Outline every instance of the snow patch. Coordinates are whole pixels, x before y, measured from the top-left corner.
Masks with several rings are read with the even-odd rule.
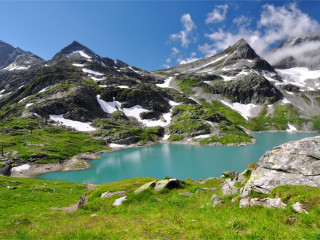
[[[132,68],[134,67],[130,66],[128,68],[136,73],[140,74],[141,72],[134,69]]]
[[[14,172],[19,172],[27,170],[31,167],[29,164],[22,164],[24,165],[19,165],[21,166],[11,168],[11,170],[9,171]]]
[[[282,101],[283,104],[290,104],[290,100],[289,102],[285,97]]]
[[[193,138],[195,139],[202,139],[210,137],[210,134],[203,134],[205,135],[200,135]]]
[[[3,69],[6,70],[11,71],[18,70],[25,70],[29,68],[31,66],[21,66],[17,65],[17,63],[15,62],[11,64],[7,67]]]
[[[286,91],[286,93],[290,95],[294,95],[294,93]]]
[[[169,85],[171,81],[173,78],[174,77],[170,77],[166,79],[165,78],[164,83],[160,84],[156,84],[156,86],[163,88],[169,88]]]
[[[123,85],[118,86],[116,87],[123,88],[128,88],[130,87]]]
[[[27,99],[29,97],[26,97],[22,99],[17,103],[20,103]]]
[[[83,68],[82,71],[86,73],[92,74],[98,76],[103,76],[104,74],[100,72],[95,71],[85,68]]]
[[[46,87],[42,89],[37,93],[40,93],[45,91],[50,87]]]
[[[107,102],[103,100],[102,100],[100,95],[97,95],[97,100],[99,103],[103,111],[107,113],[112,113],[118,110],[120,110],[121,107],[121,103],[119,102],[114,100],[113,102]]]
[[[214,60],[204,65],[191,69],[190,71],[194,71],[199,69],[201,68],[205,68],[205,67],[215,63],[219,61],[228,56],[228,54],[225,55],[221,57],[217,58]],[[207,72],[207,70],[201,70],[203,71],[198,71],[201,72]]]
[[[71,127],[79,131],[94,131],[97,129],[90,125],[91,123],[92,122],[83,123],[85,122],[76,121],[64,118],[63,115],[49,115],[50,119],[54,121],[62,124],[63,125]]]
[[[171,135],[163,135],[165,136],[161,139],[164,140],[168,140],[169,139]]]
[[[103,111],[107,113],[112,113],[118,110],[123,111],[126,116],[135,118],[140,122],[144,124],[149,127],[158,126],[166,126],[170,124],[171,120],[171,116],[172,110],[166,113],[163,113],[162,118],[163,116],[164,120],[158,119],[160,120],[148,119],[141,119],[140,114],[144,112],[148,112],[150,110],[146,109],[139,105],[136,105],[130,108],[122,108],[120,102],[114,100],[113,102],[107,102],[103,100],[102,100],[100,95],[97,95],[97,100],[99,103]],[[170,100],[169,99],[169,103],[172,107],[180,104]]]
[[[308,68],[304,67],[294,67],[296,68],[284,69],[276,69],[277,73],[282,77],[284,81],[298,86],[302,87],[306,86],[306,80],[311,79],[315,80],[316,79],[320,78],[320,70],[309,70]]]
[[[220,101],[225,105],[238,112],[247,120],[248,120],[248,117],[251,117],[251,113],[252,109],[253,109],[258,106],[254,104],[248,104],[234,103],[231,104],[223,100]]]
[[[126,145],[119,144],[111,143],[110,142],[109,147],[114,148],[122,148],[128,146]]]
[[[91,75],[89,75],[92,80],[97,81],[104,80],[104,78],[97,78]]]
[[[296,131],[298,130],[292,125],[288,123],[288,127],[289,127],[287,130],[287,132],[291,132]]]
[[[78,67],[84,67],[86,65],[84,64],[73,63],[72,65]]]
[[[25,108],[28,108],[34,104],[35,103],[30,103],[26,104]]]

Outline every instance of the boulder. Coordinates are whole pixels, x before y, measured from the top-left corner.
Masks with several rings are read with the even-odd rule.
[[[154,188],[155,191],[159,191],[165,188],[169,189],[178,188],[182,186],[182,185],[186,183],[185,182],[181,180],[177,179],[168,179],[164,180],[161,180],[156,182],[156,186]]]
[[[302,204],[300,202],[296,202],[296,203],[292,205],[293,209],[298,213],[304,213],[308,214],[308,210],[307,212],[306,210],[302,208]]]
[[[231,170],[233,171],[229,171],[223,172],[222,177],[228,178],[226,177],[231,177],[232,179],[237,177],[239,173],[235,171]]]
[[[185,182],[179,179],[167,179],[163,180],[159,180],[147,183],[140,187],[141,188],[136,189],[134,193],[137,194],[149,188],[150,187],[154,188],[155,191],[159,191],[166,188],[167,189],[180,188]]]
[[[134,193],[137,194],[138,194],[143,191],[149,188],[150,187],[154,188],[156,184],[156,181],[152,181],[154,182],[150,182],[145,184],[140,187],[141,188],[136,189]]]
[[[211,199],[213,202],[212,201],[212,206],[215,206],[220,205],[224,203],[225,202],[220,200],[221,198],[221,197],[215,194],[211,197]]]
[[[223,196],[225,196],[233,194],[237,194],[239,189],[235,185],[236,181],[232,181],[231,179],[226,179],[224,185],[222,187],[222,192]]]
[[[123,196],[126,192],[127,191],[123,191],[111,192],[107,191],[107,192],[101,194],[101,198],[108,198],[113,196],[114,195],[118,195]]]
[[[270,198],[261,198],[263,199],[255,198],[244,198],[240,200],[240,202],[239,207],[241,208],[245,207],[260,206],[266,207],[269,208],[285,208],[287,205],[283,203],[282,204],[281,198],[274,198],[276,199]]]
[[[258,162],[258,167],[252,173],[249,179],[244,187],[241,191],[241,197],[243,198],[248,196],[253,191],[265,194],[269,194],[273,188],[283,185],[306,185],[314,187],[320,187],[320,136],[307,138],[298,141],[294,141],[283,144],[268,151],[262,156]]]
[[[87,195],[88,194],[83,194],[85,195],[82,195],[80,199],[78,201],[78,207],[82,205],[84,205]]]

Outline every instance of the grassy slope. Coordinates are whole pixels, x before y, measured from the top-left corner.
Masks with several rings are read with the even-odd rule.
[[[57,162],[57,161],[65,159],[81,152],[96,151],[106,149],[110,149],[105,146],[105,141],[95,140],[88,136],[82,133],[69,131],[53,126],[49,126],[30,118],[15,118],[8,120],[0,122],[0,131],[2,134],[0,141],[0,145],[4,144],[5,146],[4,150],[6,154],[10,153],[8,158],[15,157],[10,154],[16,151],[17,153],[17,158],[23,159],[26,161],[30,161],[30,157],[34,159],[39,163]]]
[[[184,239],[273,239],[312,238],[320,237],[320,225],[318,218],[320,211],[320,189],[302,186],[298,187],[286,186],[275,189],[272,194],[282,197],[289,205],[296,201],[313,203],[309,208],[310,214],[295,214],[291,207],[275,210],[258,207],[243,209],[238,209],[238,202],[231,203],[232,196],[224,197],[225,205],[212,207],[210,199],[214,193],[221,194],[220,189],[213,192],[194,194],[190,197],[178,195],[179,192],[194,191],[199,188],[204,187],[212,188],[220,186],[221,180],[209,180],[203,185],[188,179],[186,188],[160,192],[147,190],[137,195],[133,194],[134,189],[151,180],[150,178],[138,178],[102,185],[90,193],[88,203],[76,212],[66,213],[51,207],[64,207],[75,203],[84,192],[88,192],[83,184],[64,183],[56,181],[46,181],[31,179],[23,179],[0,177],[0,194],[5,197],[0,199],[0,238],[13,239],[132,239],[140,238],[145,239],[155,238]],[[127,195],[129,200],[121,206],[116,208],[111,206],[117,196],[107,199],[101,199],[100,194],[106,191],[115,191],[118,190],[129,190]],[[15,186],[17,189],[9,189],[5,186]],[[97,213],[97,217],[90,216]]]

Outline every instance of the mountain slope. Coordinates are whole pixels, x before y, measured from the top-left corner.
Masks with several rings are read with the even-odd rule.
[[[271,74],[275,74],[274,68],[266,61],[258,55],[256,53],[244,39],[241,39],[234,44],[222,52],[216,55],[198,60],[193,62],[176,66],[162,71],[170,73],[199,73],[216,74],[221,76],[225,79],[236,78],[242,76],[251,72],[261,72],[263,71],[268,72]]]
[[[275,68],[282,69],[286,69],[296,67],[306,67],[312,69],[320,69],[320,33],[311,33],[309,34],[292,37],[288,39],[281,43],[272,50],[266,57]]]
[[[22,50],[19,48],[15,48],[9,44],[6,43],[0,40],[0,71],[10,71],[23,70],[27,69],[32,66],[40,63],[44,61],[39,57],[35,55],[30,52],[26,52]]]

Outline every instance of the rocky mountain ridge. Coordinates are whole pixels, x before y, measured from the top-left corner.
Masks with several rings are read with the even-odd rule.
[[[44,60],[30,52],[23,51],[23,50],[19,48],[15,48],[9,44],[5,42],[0,40],[0,71],[12,71],[25,70],[31,67],[32,66],[43,62]]]

